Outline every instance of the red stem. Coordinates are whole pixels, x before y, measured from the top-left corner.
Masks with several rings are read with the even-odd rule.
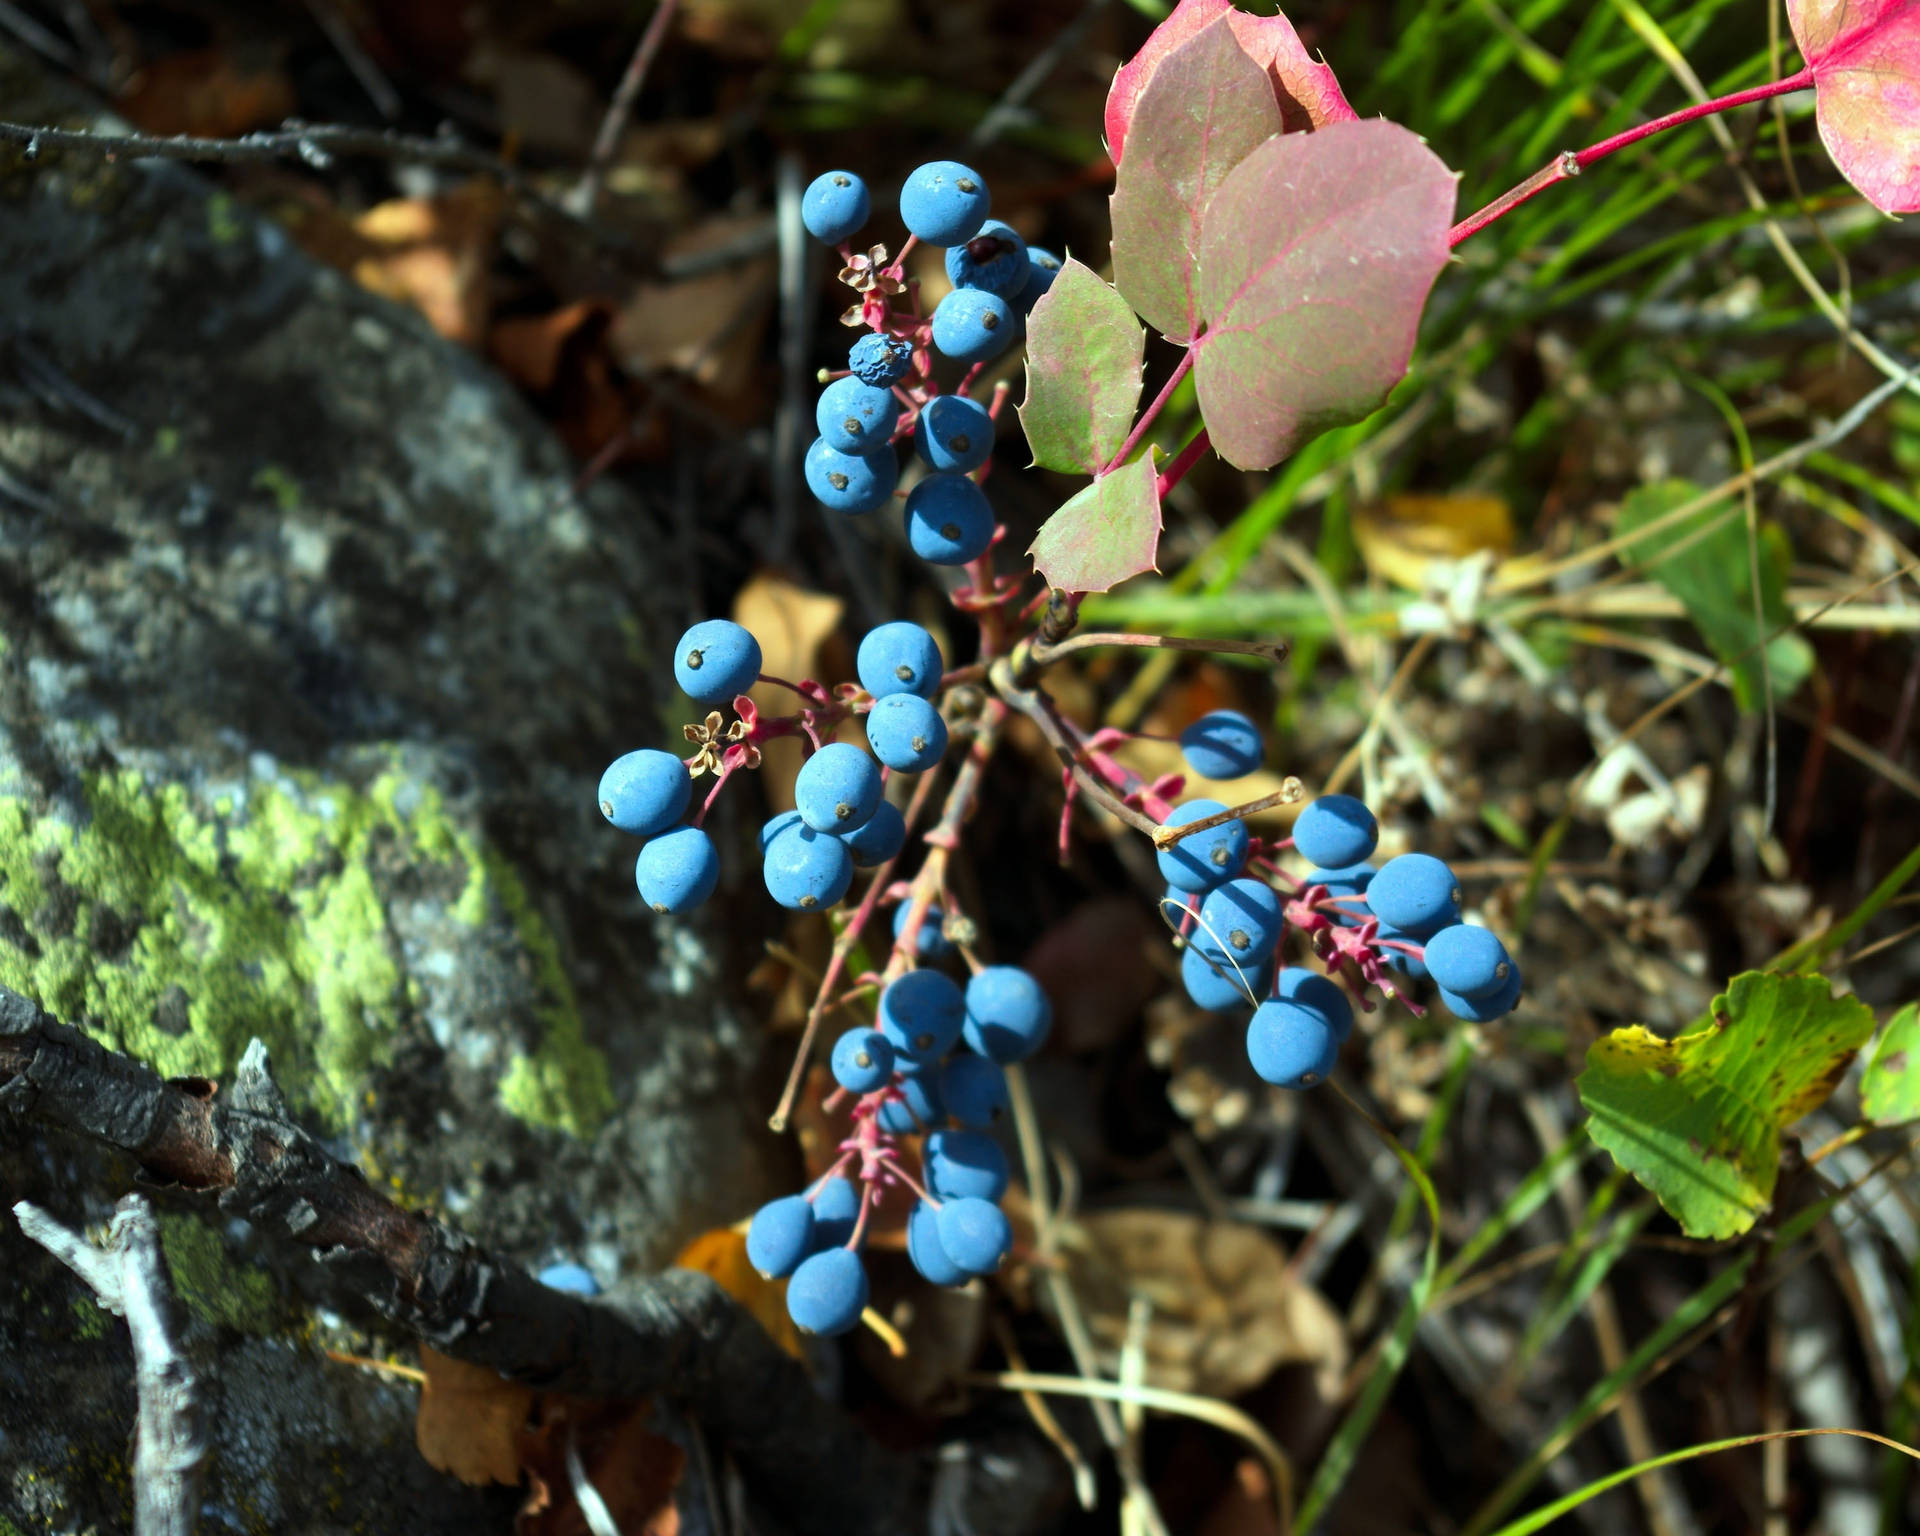
[[[1205,427],[1189,442],[1159,475],[1156,487],[1156,498],[1163,499],[1186,475],[1210,447],[1210,437]]]
[[[1687,107],[1622,132],[1578,152],[1564,152],[1540,170],[1452,228],[1449,234],[1449,245],[1454,247],[1549,187],[1574,176],[1605,157],[1660,132],[1717,113],[1813,86],[1816,77],[1810,64],[1794,75]]]
[[[1194,365],[1195,355],[1190,346],[1184,350],[1180,361],[1173,373],[1137,421],[1119,449],[1099,471],[1099,475],[1110,474],[1126,462],[1161,413],[1172,396]]]

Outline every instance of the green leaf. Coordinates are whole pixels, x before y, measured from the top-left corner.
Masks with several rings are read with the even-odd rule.
[[[1876,1124],[1889,1125],[1920,1119],[1920,1072],[1915,1052],[1920,1052],[1920,1004],[1909,1004],[1894,1015],[1882,1032],[1864,1074],[1861,1093],[1864,1118]]]
[[[1737,976],[1711,1007],[1711,1025],[1668,1041],[1637,1025],[1615,1031],[1591,1046],[1578,1086],[1594,1140],[1658,1199],[1691,1237],[1722,1239],[1746,1232],[1772,1202],[1783,1129],[1823,1102],[1873,1028],[1873,1013],[1855,997],[1835,998],[1824,978],[1751,972]]]
[[[1765,701],[1758,641],[1791,619],[1783,592],[1792,552],[1784,533],[1773,523],[1760,528],[1758,553],[1761,631],[1756,632],[1751,560],[1745,521],[1729,514],[1729,504],[1721,501],[1631,544],[1622,556],[1652,576],[1680,602],[1716,657],[1731,668],[1735,698],[1741,709],[1752,711]],[[1640,488],[1625,498],[1616,532],[1629,535],[1702,495],[1702,488],[1688,481],[1670,480]],[[1788,698],[1809,675],[1813,661],[1812,649],[1799,634],[1782,634],[1766,647],[1776,701]],[[1710,533],[1699,532],[1717,518],[1726,519]]]
[[[1069,257],[1029,316],[1026,368],[1027,394],[1018,411],[1035,465],[1070,473],[1097,474],[1125,442],[1137,406],[1142,382],[1145,334],[1124,297],[1083,264]]]
[[[1133,575],[1154,569],[1162,518],[1152,452],[1096,480],[1056,511],[1042,526],[1028,553],[1049,585],[1061,591],[1102,592]]]
[[[1429,290],[1449,258],[1448,233],[1454,209],[1457,178],[1410,130],[1384,120],[1332,123],[1309,134],[1288,134],[1267,140],[1246,156],[1214,193],[1202,220],[1197,295],[1206,327],[1196,342],[1195,388],[1214,450],[1241,469],[1267,469],[1320,431],[1361,420],[1378,407],[1405,373]]]
[[[1159,61],[1135,105],[1111,203],[1115,284],[1142,317],[1172,341],[1191,339],[1198,323],[1194,286],[1202,212],[1218,186],[1254,147],[1282,131],[1281,112],[1266,71],[1241,48],[1224,14]]]

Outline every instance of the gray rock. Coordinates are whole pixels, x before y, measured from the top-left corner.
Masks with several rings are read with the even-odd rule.
[[[661,641],[643,595],[681,577],[648,566],[648,514],[611,483],[576,494],[572,467],[551,435],[483,363],[439,341],[419,319],[359,290],[181,166],[0,147],[0,981],[167,1074],[224,1077],[257,1034],[294,1104],[401,1197],[429,1202],[498,1250],[538,1263],[565,1251],[609,1281],[663,1263],[695,1232],[736,1219],[769,1193],[762,1105],[743,1085],[757,1041],[716,984],[725,968],[696,925],[661,932],[632,889],[633,844],[605,826],[590,802],[605,761],[664,734],[643,653]],[[370,1476],[373,1463],[416,1462],[394,1386],[354,1376],[286,1334],[288,1280],[268,1280],[251,1328],[209,1320],[210,1374],[224,1398],[209,1499],[276,1531],[472,1528],[473,1496],[416,1465]],[[114,1529],[124,1517],[104,1468],[124,1466],[129,1362],[111,1334],[74,1339],[70,1285],[11,1230],[0,1233],[0,1354],[19,1372],[0,1393],[0,1510],[31,1530]],[[72,1152],[70,1188],[18,1137],[0,1145],[0,1179],[72,1220],[102,1187],[103,1164]],[[0,50],[0,92],[18,120],[95,123],[18,56]],[[323,1445],[335,1461],[331,1508],[302,1483]]]

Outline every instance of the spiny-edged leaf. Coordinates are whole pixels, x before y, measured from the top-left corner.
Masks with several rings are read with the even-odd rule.
[[[1745,521],[1730,517],[1711,533],[1700,537],[1701,528],[1729,510],[1723,501],[1629,545],[1622,558],[1651,575],[1677,599],[1718,659],[1730,665],[1736,701],[1744,711],[1759,708],[1765,699],[1758,641],[1791,619],[1783,592],[1792,554],[1784,533],[1772,523],[1760,528],[1757,555],[1760,579],[1760,629],[1756,629],[1751,558]],[[1668,480],[1640,488],[1625,498],[1616,529],[1622,535],[1635,532],[1702,494],[1702,488],[1688,481]],[[1766,650],[1775,701],[1789,697],[1811,672],[1813,652],[1798,634],[1783,634],[1769,643]]]
[[[1069,257],[1029,316],[1026,359],[1027,395],[1018,412],[1035,464],[1072,473],[1096,474],[1124,443],[1137,406],[1141,386],[1145,335],[1125,298],[1083,264]]]
[[[1712,1025],[1668,1041],[1637,1025],[1617,1030],[1592,1045],[1577,1085],[1595,1141],[1652,1193],[1690,1236],[1721,1240],[1747,1231],[1772,1202],[1783,1130],[1824,1101],[1874,1027],[1872,1012],[1855,997],[1835,998],[1823,977],[1751,972],[1739,975],[1712,1005]]]
[[[1292,131],[1356,118],[1330,67],[1311,58],[1285,15],[1256,16],[1237,10],[1229,0],[1182,0],[1134,56],[1117,70],[1106,103],[1104,124],[1110,158],[1118,167],[1140,95],[1162,60],[1215,20],[1226,17],[1244,51],[1269,74],[1285,130]]]
[[[1048,518],[1028,551],[1041,575],[1058,591],[1103,592],[1131,576],[1155,569],[1161,517],[1154,456],[1150,452],[1111,473],[1096,479]]]
[[[1861,1089],[1862,1110],[1866,1119],[1877,1124],[1898,1124],[1920,1118],[1920,1004],[1909,1004],[1894,1015],[1882,1032],[1864,1074]]]
[[[1281,113],[1264,69],[1244,52],[1224,17],[1211,23],[1159,61],[1136,104],[1130,131],[1130,152],[1118,170],[1111,205],[1115,285],[1142,317],[1171,340],[1184,341],[1194,333],[1199,315],[1194,302],[1194,265],[1200,249],[1202,213],[1217,188],[1255,147],[1281,132]]]
[[[1446,260],[1457,178],[1412,132],[1391,122],[1334,123],[1314,133],[1277,136],[1254,149],[1222,184],[1203,217],[1198,294],[1206,328],[1196,343],[1195,383],[1213,449],[1243,470],[1270,467],[1312,434],[1368,416],[1405,373],[1428,292]]]
[[[1793,34],[1815,75],[1817,124],[1823,142],[1844,176],[1883,213],[1920,212],[1920,0],[1788,0],[1787,11]]]

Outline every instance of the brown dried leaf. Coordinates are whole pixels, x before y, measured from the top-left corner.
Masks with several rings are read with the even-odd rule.
[[[1075,1224],[1066,1237],[1072,1270],[1098,1342],[1116,1353],[1127,1335],[1130,1298],[1144,1295],[1154,1310],[1146,1344],[1147,1380],[1156,1386],[1230,1399],[1258,1385],[1282,1364],[1313,1364],[1324,1394],[1332,1394],[1349,1356],[1340,1317],[1317,1291],[1291,1275],[1279,1244],[1258,1228],[1179,1212],[1125,1209],[1092,1213]]]
[[[471,1485],[516,1484],[521,1480],[521,1457],[517,1442],[525,1427],[534,1396],[532,1389],[507,1381],[488,1368],[447,1357],[422,1344],[421,1361],[425,1377],[416,1417],[416,1444],[429,1464]]]
[[[763,673],[797,683],[809,677],[831,681],[852,675],[853,668],[844,644],[829,647],[845,611],[844,601],[831,595],[808,590],[777,574],[763,571],[751,578],[735,599],[732,618],[752,633],[761,644]],[[770,811],[791,809],[793,784],[804,758],[793,746],[779,743],[766,755],[760,777]],[[803,702],[790,690],[762,683],[749,692],[763,716],[792,714]]]
[[[119,108],[135,125],[151,134],[231,138],[254,130],[278,126],[296,107],[292,84],[277,59],[256,57],[222,47],[170,53],[138,71],[119,101]]]
[[[630,1536],[675,1536],[681,1526],[674,1498],[686,1461],[679,1446],[649,1428],[652,1412],[649,1402],[592,1401],[552,1394],[541,1397],[535,1422],[520,1436],[520,1452],[528,1471],[529,1491],[515,1522],[516,1536],[591,1536],[591,1529],[574,1495],[565,1459],[570,1438],[576,1448],[586,1478],[606,1505],[616,1529]]]
[[[365,244],[349,270],[362,287],[418,309],[440,334],[463,345],[478,346],[484,339],[489,302],[487,274],[503,199],[498,186],[478,179],[436,197],[394,199],[374,206],[353,221],[354,231]]]

